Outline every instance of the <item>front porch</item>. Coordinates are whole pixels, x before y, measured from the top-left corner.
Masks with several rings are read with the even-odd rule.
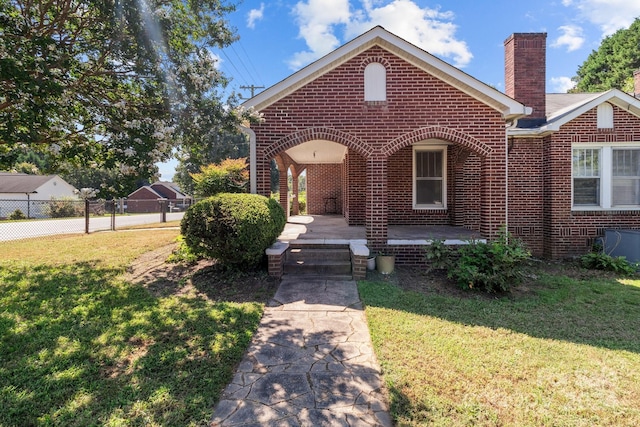
[[[349,226],[342,215],[297,215],[289,217],[283,233],[277,239],[282,242],[311,241],[318,244],[327,243],[356,243],[367,244],[365,226]],[[388,225],[387,234],[387,246],[406,246],[427,245],[431,240],[442,239],[447,244],[461,244],[470,239],[482,239],[481,233],[460,227],[440,225],[435,226],[417,225]]]
[[[367,244],[365,226],[349,226],[344,218],[339,215],[290,216],[283,232],[279,237],[278,241],[267,250],[269,275],[282,278],[290,249],[300,253],[304,248],[332,252],[347,250],[350,257],[352,278],[357,280],[366,278],[367,260],[372,254]],[[421,265],[425,263],[424,248],[436,239],[443,239],[446,245],[465,245],[469,239],[483,240],[479,233],[459,227],[449,226],[399,225],[389,225],[384,253],[396,255],[396,265]],[[307,259],[298,263],[309,264],[314,261]]]

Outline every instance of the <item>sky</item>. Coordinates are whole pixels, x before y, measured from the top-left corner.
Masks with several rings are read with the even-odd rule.
[[[255,94],[279,82],[295,72],[377,25],[382,27],[499,90],[504,92],[504,40],[512,33],[547,32],[547,93],[563,93],[572,87],[571,78],[593,50],[597,49],[603,38],[622,28],[628,28],[636,17],[640,17],[640,0],[541,0],[529,1],[497,0],[286,0],[265,1],[244,0],[226,17],[240,39],[232,45],[214,53],[219,59],[219,68],[231,81],[229,88],[248,98],[252,90],[241,88],[253,86]],[[159,165],[163,180],[171,180],[176,162]]]

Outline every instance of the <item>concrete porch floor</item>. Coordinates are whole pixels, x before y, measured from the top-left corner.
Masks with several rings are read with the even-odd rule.
[[[284,230],[278,240],[285,242],[290,242],[298,240],[307,241],[311,240],[335,243],[346,243],[353,242],[366,243],[366,232],[364,226],[349,226],[341,215],[301,215],[289,217]],[[451,244],[473,238],[481,239],[480,233],[460,227],[448,226],[400,225],[390,225],[388,229],[388,245],[402,245],[425,244],[432,239],[442,239]]]

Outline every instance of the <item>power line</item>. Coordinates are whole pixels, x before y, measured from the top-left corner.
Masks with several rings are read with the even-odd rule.
[[[233,61],[231,61],[231,60],[225,51],[226,50],[221,50],[223,54],[227,60],[231,65],[236,72],[238,76],[239,77],[246,83],[248,83],[248,81],[240,71],[235,65]]]
[[[251,67],[254,71],[256,73],[257,79],[260,83],[260,84],[264,85],[264,81],[261,78],[260,74],[255,67],[251,58],[251,56],[249,56],[244,48],[244,47],[240,40],[238,40],[238,43],[245,56],[248,58],[249,63]]]
[[[246,90],[250,90],[251,92],[251,97],[252,99],[255,95],[255,90],[258,89],[264,89],[264,86],[256,86],[252,84],[253,85],[244,86],[240,86],[240,89]],[[242,99],[247,99],[245,98],[244,98]]]
[[[255,76],[253,76],[251,72],[245,64],[241,57],[236,51],[233,45],[233,43],[230,47],[240,62],[240,63],[251,79],[255,81],[256,80]]]

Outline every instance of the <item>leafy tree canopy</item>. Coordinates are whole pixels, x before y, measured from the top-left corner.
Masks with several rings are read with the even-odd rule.
[[[633,93],[633,72],[640,67],[640,18],[637,18],[628,29],[621,29],[612,35],[605,38],[598,49],[593,51],[586,60],[579,68],[576,75],[572,80],[576,82],[575,88],[570,92],[597,92],[616,88],[629,93]]]
[[[212,129],[222,129],[232,133],[240,121],[254,118],[250,113],[238,110],[235,95],[223,101],[221,91],[228,81],[216,68],[216,59],[210,49],[230,45],[236,37],[223,18],[236,7],[221,0],[0,0],[0,170],[10,170],[22,153],[33,151],[45,154],[53,172],[63,164],[115,172],[124,190],[127,182],[151,178],[157,171],[155,164],[170,157],[174,149],[194,146]]]

